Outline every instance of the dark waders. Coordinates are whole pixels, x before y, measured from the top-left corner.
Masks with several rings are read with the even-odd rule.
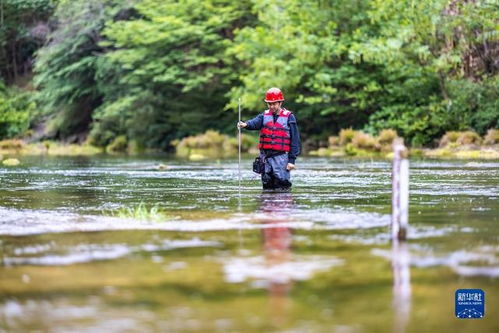
[[[286,169],[288,162],[288,153],[282,152],[267,154],[261,151],[260,158],[265,159],[265,170],[261,177],[262,181],[263,189],[268,190],[289,190],[292,184],[290,181],[290,171]]]

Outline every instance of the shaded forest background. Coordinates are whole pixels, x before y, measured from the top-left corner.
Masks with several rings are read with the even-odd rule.
[[[296,113],[303,137],[312,145],[345,128],[361,129],[373,134],[387,128],[393,128],[413,146],[431,145],[447,131],[471,129],[482,135],[490,128],[497,128],[499,115],[499,3],[495,0],[335,0],[280,0],[231,1],[227,0],[0,0],[0,139],[21,137],[32,141],[49,139],[105,146],[120,137],[141,147],[168,150],[172,140],[214,129],[224,133],[234,134],[238,97],[243,101],[243,118],[248,119],[264,109],[263,95],[270,86],[280,87],[285,93],[286,107]]]

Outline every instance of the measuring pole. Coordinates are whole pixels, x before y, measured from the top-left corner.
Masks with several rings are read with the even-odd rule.
[[[241,129],[238,125],[238,172],[239,188],[239,192],[241,188]],[[241,122],[241,98],[239,98],[238,101],[238,121]]]
[[[406,240],[408,223],[409,189],[409,163],[407,157],[407,148],[404,146],[403,139],[398,138],[393,141],[393,151],[394,155],[393,159],[392,176],[392,239],[397,240]]]

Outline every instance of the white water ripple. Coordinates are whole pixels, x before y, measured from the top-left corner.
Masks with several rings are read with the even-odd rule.
[[[220,243],[211,241],[204,241],[197,238],[187,240],[166,240],[159,244],[145,244],[133,247],[122,244],[96,245],[96,244],[79,245],[72,248],[65,254],[48,254],[40,256],[34,256],[28,257],[24,256],[16,257],[4,257],[0,260],[5,266],[24,265],[55,266],[61,266],[105,260],[117,259],[135,253],[144,251],[149,252],[161,251],[184,248],[199,247],[213,247],[220,246]]]
[[[157,230],[195,232],[225,230],[261,229],[279,227],[286,227],[296,229],[316,229],[331,230],[348,229],[371,228],[389,225],[389,216],[375,213],[368,213],[352,212],[337,210],[297,211],[292,214],[277,214],[259,212],[247,214],[235,214],[227,218],[220,218],[200,221],[178,220],[170,220],[162,222],[150,222],[131,219],[90,215],[81,215],[72,213],[37,210],[21,210],[0,208],[0,235],[9,235],[16,236],[49,233],[80,232],[106,231],[113,230]],[[272,223],[261,223],[271,221]]]

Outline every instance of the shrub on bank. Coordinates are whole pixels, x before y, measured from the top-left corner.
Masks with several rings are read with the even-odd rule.
[[[106,148],[106,152],[111,153],[121,153],[126,152],[128,148],[128,144],[127,139],[125,135],[120,135],[115,138]]]
[[[340,144],[340,138],[337,136],[332,136],[328,138],[328,141],[329,147],[338,147]]]
[[[486,145],[491,145],[498,144],[499,142],[499,130],[497,129],[490,129],[486,132],[488,133],[485,135],[483,143]]]
[[[359,149],[372,150],[377,151],[379,147],[377,141],[374,137],[369,134],[365,133],[361,131],[355,131],[354,135],[351,141],[351,143],[353,147]]]
[[[23,155],[49,155],[66,156],[89,155],[93,155],[102,153],[102,149],[90,145],[64,144],[54,141],[46,141],[26,144],[23,140],[4,140],[0,142],[0,152],[4,154]]]
[[[459,145],[469,145],[473,144],[476,145],[480,145],[482,141],[481,137],[475,132],[471,131],[464,131],[466,132],[461,132],[456,142]]]
[[[481,137],[475,132],[471,131],[449,131],[439,140],[439,147],[442,148],[447,147],[451,148],[455,148],[459,146],[468,145],[480,145],[482,141]]]
[[[15,139],[9,139],[5,140],[1,140],[0,143],[0,150],[12,150],[17,151],[15,150],[20,150],[25,147],[25,142],[21,140]]]
[[[483,139],[475,132],[471,131],[448,131],[442,137],[439,142],[439,149],[411,149],[410,156],[444,157],[442,158],[497,158],[499,153],[495,145],[499,143],[499,130],[491,128]],[[398,136],[396,131],[392,129],[383,129],[376,138],[364,132],[350,129],[345,129],[340,132],[339,137],[333,136],[328,138],[329,145],[327,149],[321,149],[310,152],[311,155],[326,156],[345,156],[370,157],[383,156],[389,158],[392,150],[392,143]],[[481,145],[493,146],[487,148]]]
[[[238,137],[230,137],[213,130],[209,130],[204,133],[193,136],[189,136],[182,139],[172,141],[171,144],[175,147],[177,156],[188,157],[192,159],[202,159],[206,157],[220,157],[235,156],[238,151]],[[241,142],[241,148],[242,152],[248,152],[251,148],[256,147],[257,143],[254,137],[242,133]]]
[[[395,130],[391,129],[383,129],[378,135],[378,143],[383,146],[390,145],[392,144],[394,139],[398,137],[397,133]]]
[[[450,144],[456,143],[458,138],[459,138],[460,132],[456,131],[449,131],[444,134],[444,136],[440,139],[439,143],[439,147],[445,147],[449,145]]]
[[[349,129],[342,129],[339,133],[339,141],[340,145],[345,146],[349,143],[351,143],[356,131],[351,128],[347,128]]]
[[[30,92],[22,92],[21,90],[14,88],[8,88],[3,84],[0,78],[0,139],[4,139],[16,137],[24,134],[29,128],[30,117],[35,113],[36,105],[32,100],[32,96]]]

